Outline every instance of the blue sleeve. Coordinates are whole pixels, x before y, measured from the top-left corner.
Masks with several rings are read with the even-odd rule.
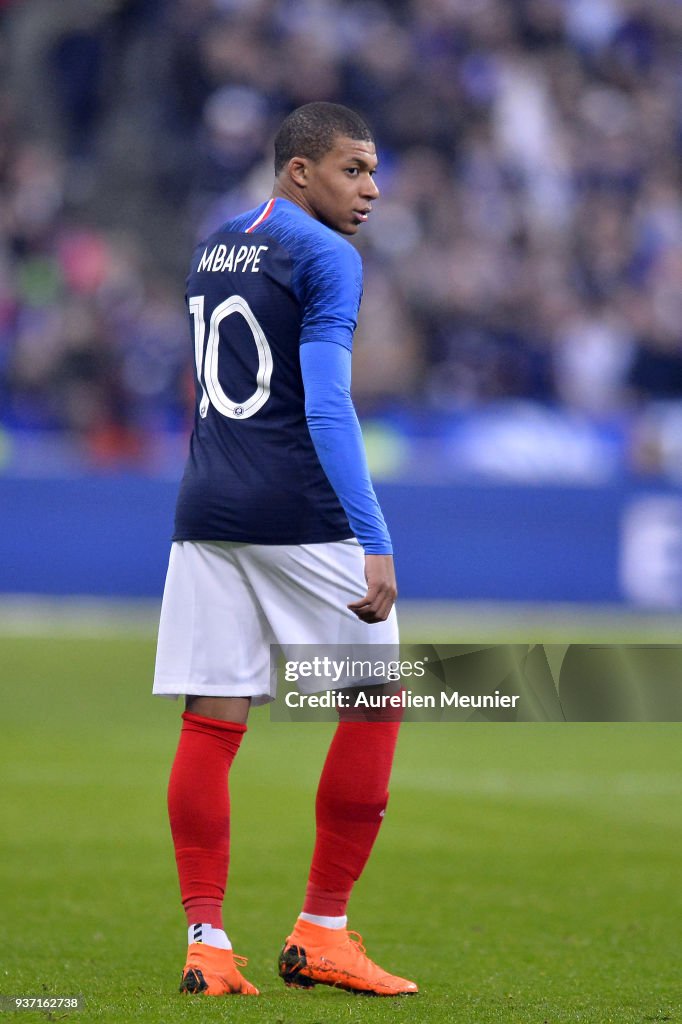
[[[320,462],[348,518],[350,527],[367,554],[392,554],[392,543],[369,474],[361,431],[350,393],[351,375],[351,353],[346,347],[326,341],[303,344],[299,350],[305,394],[305,410],[309,431]]]
[[[300,345],[312,342],[333,342],[350,350],[362,295],[362,265],[360,257],[350,244],[326,231],[315,238],[316,246],[308,245],[297,266],[292,283],[294,291],[302,305],[302,318],[300,338]]]

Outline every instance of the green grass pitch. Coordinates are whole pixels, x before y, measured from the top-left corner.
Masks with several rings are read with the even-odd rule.
[[[363,933],[370,953],[381,965],[418,980],[422,993],[410,999],[366,999],[331,990],[286,991],[276,976],[275,957],[300,905],[312,840],[312,809],[316,779],[333,725],[271,724],[266,709],[256,712],[232,776],[233,852],[225,921],[237,951],[249,956],[248,976],[263,990],[260,999],[187,999],[176,994],[186,938],[165,811],[165,782],[176,742],[179,707],[149,696],[154,645],[151,636],[1,637],[0,644],[2,695],[2,841],[0,846],[3,934],[0,994],[84,996],[81,1013],[6,1013],[6,1019],[126,1022],[236,1021],[293,1024],[389,1021],[536,1024],[625,1024],[682,1020],[680,993],[682,842],[680,725],[450,724],[406,725],[401,736],[388,815],[371,862],[352,899],[350,925]]]

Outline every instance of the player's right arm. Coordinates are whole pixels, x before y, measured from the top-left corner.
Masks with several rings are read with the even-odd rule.
[[[391,539],[371,482],[361,431],[351,396],[351,349],[361,291],[361,272],[358,254],[349,246],[332,252],[316,262],[315,275],[308,283],[301,336],[300,358],[305,394],[306,417],[311,437],[321,464],[348,518],[350,526],[365,552],[366,595],[347,606],[364,622],[383,622],[389,615],[397,594]]]
[[[348,604],[348,608],[352,611],[362,620],[369,623],[385,621],[388,617],[397,597],[397,587],[394,564],[392,555],[377,555],[365,554],[365,576],[367,584],[367,593],[359,600]]]
[[[351,528],[365,551],[365,571],[367,591],[363,598],[347,606],[363,621],[378,622],[387,618],[396,599],[397,591],[390,536],[371,482],[361,431],[350,393],[351,375],[351,352],[339,344],[318,341],[302,345],[300,357],[306,397],[306,418],[318,458],[347,515]]]

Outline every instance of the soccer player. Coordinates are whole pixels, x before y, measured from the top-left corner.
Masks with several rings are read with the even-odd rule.
[[[269,644],[397,644],[398,634],[394,604],[397,593],[390,537],[370,480],[360,429],[350,395],[352,341],[362,290],[361,258],[347,240],[368,218],[379,191],[374,180],[377,159],[372,134],[363,120],[350,109],[330,103],[309,103],[287,116],[275,139],[275,184],[270,200],[221,227],[194,251],[186,291],[196,365],[196,412],[189,456],[180,490],[159,631],[154,693],[186,697],[180,739],[169,782],[168,807],[189,941],[180,991],[213,995],[258,993],[242,975],[223,926],[222,909],[230,853],[228,774],[245,732],[249,707],[273,699]],[[388,997],[417,992],[415,983],[385,972],[368,958],[357,935],[347,931],[346,905],[369,855],[383,817],[399,722],[357,721],[341,713],[319,782],[316,804],[316,838],[303,908],[279,956],[279,973],[288,986],[309,988],[319,983]]]

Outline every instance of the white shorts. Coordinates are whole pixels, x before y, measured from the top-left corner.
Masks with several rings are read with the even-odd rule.
[[[386,622],[366,624],[345,606],[365,595],[364,552],[356,539],[304,545],[252,545],[229,542],[173,542],[162,604],[153,693],[173,697],[184,694],[205,696],[250,697],[255,705],[265,703],[276,696],[276,674],[271,667],[270,645],[278,645],[287,652],[297,645],[385,645],[392,650],[398,643],[398,628],[395,607]],[[311,681],[310,692],[326,688]]]

